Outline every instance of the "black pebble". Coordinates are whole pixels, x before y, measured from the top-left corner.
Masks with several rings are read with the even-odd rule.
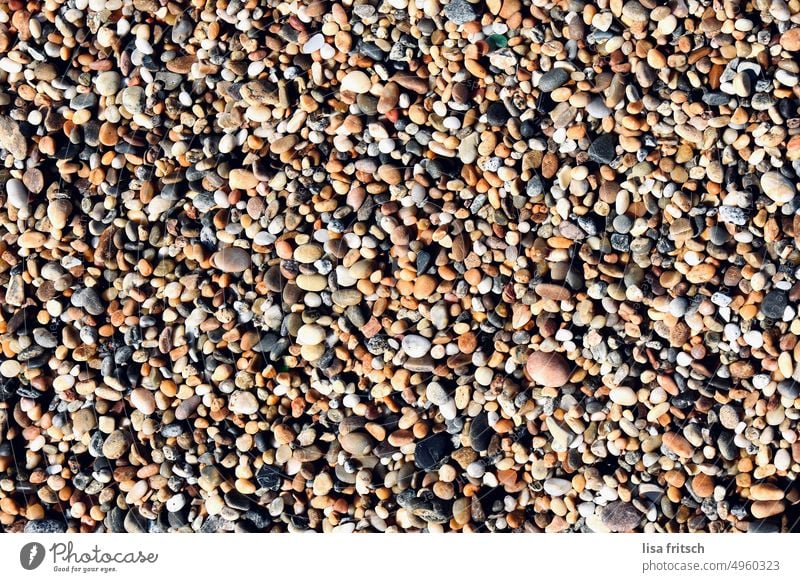
[[[761,312],[767,317],[776,319],[780,319],[783,317],[784,311],[788,303],[788,299],[787,294],[783,291],[775,289],[769,292],[763,298],[761,305]]]
[[[472,420],[469,433],[471,445],[474,450],[479,452],[487,450],[492,436],[492,431],[488,423],[488,419],[486,413],[481,413]]]
[[[415,458],[415,463],[418,468],[428,471],[437,468],[440,463],[449,456],[453,449],[451,437],[446,433],[440,432],[417,443],[414,454]]]
[[[608,164],[612,162],[616,156],[616,138],[610,134],[604,134],[595,139],[589,148],[588,153],[591,160],[603,164]]]
[[[500,126],[505,124],[510,119],[510,115],[505,106],[505,105],[500,102],[493,102],[489,107],[487,111],[487,122],[491,125]]]
[[[279,490],[283,481],[282,476],[278,469],[270,465],[264,464],[259,470],[256,475],[256,480],[261,487],[275,491]]]

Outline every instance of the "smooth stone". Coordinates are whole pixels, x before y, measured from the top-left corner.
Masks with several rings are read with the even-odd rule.
[[[437,406],[443,406],[450,400],[450,396],[441,384],[437,382],[430,382],[426,388],[426,396],[429,401]]]
[[[570,480],[559,478],[549,478],[544,482],[543,489],[549,496],[560,497],[568,494],[572,489],[572,484]]]
[[[321,326],[316,324],[305,324],[299,328],[297,334],[297,343],[302,346],[314,346],[323,343],[326,337],[325,329]]]
[[[212,264],[221,271],[229,273],[239,273],[244,271],[250,267],[251,263],[251,257],[248,251],[239,247],[228,247],[214,253],[211,260]]]
[[[126,434],[120,430],[115,430],[103,441],[102,450],[103,456],[109,459],[115,460],[121,458],[129,448],[129,440]]]
[[[256,481],[260,487],[271,490],[276,491],[280,489],[283,482],[283,478],[282,474],[278,468],[264,463],[259,469],[256,474]]]
[[[511,117],[507,109],[503,103],[496,101],[491,103],[486,112],[487,121],[490,125],[501,126],[505,124]]]
[[[490,427],[487,414],[482,412],[472,419],[469,432],[471,448],[479,452],[485,451],[489,448],[490,442],[494,431]]]
[[[140,113],[144,111],[146,99],[145,90],[140,86],[133,86],[125,89],[122,93],[122,104],[130,113]]]
[[[201,401],[201,397],[194,395],[189,398],[181,402],[175,410],[175,416],[176,420],[180,421],[188,419],[195,411],[198,407]]]
[[[242,169],[235,169],[230,171],[228,179],[231,188],[245,190],[254,189],[260,182],[253,172]]]
[[[156,403],[155,398],[152,392],[144,388],[136,388],[131,392],[130,397],[131,404],[138,410],[144,414],[149,415],[154,413],[156,409]]]
[[[633,406],[637,404],[638,400],[636,392],[629,387],[614,387],[609,394],[609,398],[615,403],[624,406]]]
[[[401,345],[404,351],[409,357],[416,358],[420,358],[426,355],[430,351],[431,343],[428,339],[418,335],[408,335],[403,338]]]
[[[548,71],[541,76],[538,84],[538,88],[545,93],[549,93],[569,82],[570,76],[569,71],[561,67],[557,67]]]
[[[768,197],[779,205],[787,204],[793,200],[796,193],[796,189],[793,182],[778,172],[770,171],[763,174],[760,180],[761,188]]]
[[[782,319],[788,303],[788,296],[786,292],[777,289],[773,289],[766,294],[762,300],[760,307],[761,311],[766,317],[774,319]]]
[[[345,91],[349,91],[357,94],[366,93],[369,91],[372,85],[369,76],[362,71],[351,71],[346,74],[341,83],[341,89]]]
[[[605,164],[611,163],[616,158],[616,146],[617,144],[616,137],[610,134],[603,134],[593,141],[589,148],[588,153],[590,159],[596,163]]]
[[[28,208],[29,202],[29,194],[23,183],[17,179],[10,179],[6,184],[7,201],[13,208],[22,209]]]
[[[585,109],[588,114],[598,119],[602,119],[612,114],[612,110],[606,106],[602,99],[596,98],[589,102]]]
[[[682,436],[673,432],[666,432],[662,437],[663,444],[670,450],[679,456],[687,459],[693,455],[694,449],[690,442]]]
[[[343,435],[339,435],[339,441],[343,450],[354,456],[364,456],[369,454],[373,447],[372,439],[367,434],[356,431]]]
[[[758,519],[762,519],[783,513],[785,510],[785,503],[782,501],[777,500],[773,501],[757,501],[752,504],[751,508],[751,512],[754,517]]]
[[[120,87],[121,77],[119,73],[115,71],[106,71],[98,74],[95,78],[95,87],[99,95],[104,96],[110,96],[116,94]]]
[[[258,412],[259,404],[255,395],[251,391],[236,390],[230,395],[229,402],[229,409],[236,414],[250,415]]]
[[[58,198],[49,202],[47,209],[47,215],[53,227],[58,230],[63,230],[66,226],[73,208],[71,203],[68,199],[62,198]]]
[[[414,461],[416,466],[421,469],[427,471],[435,469],[449,456],[453,449],[453,445],[451,437],[447,432],[441,432],[430,436],[426,437],[417,443],[414,452]]]
[[[757,483],[750,486],[750,499],[757,501],[775,501],[784,499],[785,494],[783,490],[777,486],[771,483]]]
[[[529,376],[536,384],[547,387],[559,388],[568,382],[570,375],[570,365],[567,359],[559,353],[555,352],[550,352],[534,351],[528,358],[526,365],[526,369]]]

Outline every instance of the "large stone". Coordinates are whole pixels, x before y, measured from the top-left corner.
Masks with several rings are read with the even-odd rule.
[[[18,123],[8,116],[0,116],[0,146],[9,152],[16,160],[21,160],[26,157],[27,143],[25,138],[20,131]]]
[[[104,441],[102,448],[102,452],[105,457],[113,460],[121,458],[129,448],[129,441],[126,433],[120,430],[114,430]]]
[[[782,205],[792,201],[796,193],[796,189],[793,182],[778,172],[774,171],[765,172],[761,177],[760,182],[762,189],[767,196],[779,205]]]
[[[465,0],[453,0],[444,8],[444,13],[448,20],[458,25],[461,25],[476,20],[478,17],[477,13],[472,5]]]
[[[342,90],[360,94],[367,93],[371,87],[371,82],[369,76],[362,71],[349,71],[342,80],[341,85]]]
[[[560,387],[568,382],[570,375],[570,366],[568,361],[562,354],[555,352],[549,352],[535,351],[528,358],[526,365],[526,371],[533,382],[539,385],[549,387]]]
[[[641,523],[642,515],[635,508],[632,504],[620,501],[609,503],[602,511],[601,518],[604,525],[609,528],[612,532],[628,532],[634,530]]]
[[[252,392],[237,390],[231,394],[229,401],[229,406],[230,410],[237,414],[249,415],[254,414],[258,411],[259,405],[258,401]]]
[[[251,260],[250,253],[246,250],[239,247],[228,247],[215,253],[212,257],[212,264],[217,268],[222,271],[230,273],[236,273],[245,271],[250,266]]]
[[[443,461],[449,456],[453,449],[453,445],[452,440],[449,434],[445,432],[441,432],[425,438],[417,443],[414,454],[415,458],[415,463],[417,467],[426,471],[435,469]]]

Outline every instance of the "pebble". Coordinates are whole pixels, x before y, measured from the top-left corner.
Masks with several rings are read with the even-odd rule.
[[[344,435],[340,435],[339,440],[342,448],[348,453],[357,457],[367,455],[372,449],[373,445],[371,440],[366,434],[358,432],[352,432]]]
[[[240,390],[236,390],[231,395],[229,401],[229,409],[236,414],[250,415],[258,412],[259,404],[255,396],[252,392]]]
[[[634,390],[628,387],[614,387],[609,394],[609,398],[615,403],[624,406],[633,406],[637,404],[638,398]]]
[[[543,92],[550,93],[566,84],[569,80],[570,76],[568,71],[563,68],[555,68],[543,74],[540,78],[537,87]]]
[[[130,400],[132,405],[143,414],[150,415],[154,413],[156,409],[156,401],[151,391],[144,388],[137,388],[132,391],[130,395]]]
[[[12,207],[19,209],[24,209],[28,208],[29,200],[29,194],[21,181],[16,179],[10,179],[6,184],[7,201]]]
[[[604,525],[612,532],[626,532],[633,531],[639,524],[643,517],[635,508],[632,504],[621,501],[615,501],[610,503],[602,509],[601,518]]]
[[[440,432],[425,438],[417,443],[414,452],[414,458],[416,466],[422,470],[429,471],[435,468],[448,457],[453,448],[452,440],[448,434]]]
[[[247,250],[239,247],[228,247],[215,253],[212,258],[212,262],[215,267],[226,273],[238,273],[244,271],[250,267],[251,263],[251,257]]]
[[[425,356],[429,351],[432,343],[427,339],[418,335],[408,335],[403,338],[402,343],[402,348],[409,357],[418,358]]]
[[[124,456],[126,452],[128,452],[130,446],[130,442],[126,433],[120,430],[115,430],[109,434],[104,441],[102,447],[102,454],[108,459],[114,460],[119,459]]]
[[[477,13],[471,4],[465,0],[452,0],[444,7],[444,14],[448,20],[458,25],[462,25],[476,20],[478,16]]]
[[[603,134],[594,140],[591,144],[588,151],[589,157],[591,160],[601,164],[609,164],[616,158],[616,140],[611,134]]]
[[[783,205],[791,202],[794,198],[796,193],[796,189],[794,184],[784,176],[779,173],[774,171],[770,171],[763,174],[760,179],[761,188],[768,197],[779,205]]]
[[[527,372],[533,382],[542,386],[558,388],[563,386],[568,382],[570,375],[570,367],[568,362],[561,354],[554,352],[547,353],[547,352],[536,351],[531,353],[527,360],[526,367]]]
[[[369,77],[362,71],[350,71],[342,80],[342,90],[360,94],[367,93],[371,87],[371,83]]]
[[[98,74],[95,78],[95,87],[99,95],[104,96],[111,96],[116,94],[120,87],[121,83],[121,75],[115,71],[106,71]]]

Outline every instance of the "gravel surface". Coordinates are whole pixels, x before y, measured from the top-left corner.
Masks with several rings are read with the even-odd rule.
[[[795,531],[800,514],[798,419],[800,415],[799,217],[800,127],[800,3],[796,0],[629,0],[344,1],[337,2],[102,0],[9,0],[0,9],[0,524],[6,532],[329,531],[654,532]]]

